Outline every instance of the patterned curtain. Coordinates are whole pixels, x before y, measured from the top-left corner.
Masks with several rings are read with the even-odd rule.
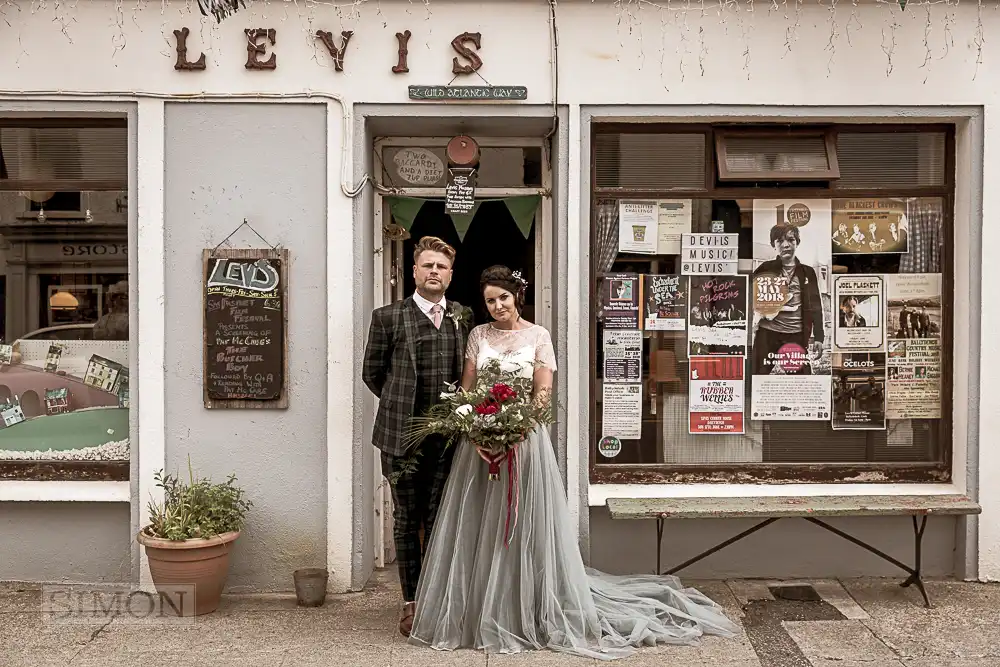
[[[618,201],[614,199],[597,200],[594,215],[594,222],[596,230],[596,243],[593,251],[596,261],[595,266],[598,280],[602,274],[609,272],[618,253],[619,235],[619,214]],[[597,314],[600,319],[603,313],[603,294],[598,281],[598,293]]]
[[[906,209],[908,244],[908,253],[902,256],[899,269],[900,273],[941,273],[942,244],[943,240],[943,200],[939,198],[915,198],[907,200]]]

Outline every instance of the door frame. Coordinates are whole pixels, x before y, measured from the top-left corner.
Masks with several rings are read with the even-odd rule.
[[[480,148],[540,148],[542,153],[541,186],[497,187],[476,187],[475,198],[490,198],[537,194],[541,196],[535,218],[535,238],[534,295],[536,323],[552,332],[554,323],[553,312],[554,245],[553,238],[552,158],[548,142],[541,137],[476,137]],[[383,182],[384,170],[375,168],[375,178],[373,227],[374,253],[376,257],[373,284],[374,307],[379,307],[392,302],[402,292],[402,263],[396,268],[399,273],[396,287],[390,284],[394,257],[401,257],[403,241],[385,241],[383,235],[384,223],[391,219],[384,196],[445,197],[445,188],[398,187],[387,188]],[[372,447],[374,494],[373,498],[375,567],[384,567],[396,559],[392,529],[392,502],[387,480],[382,475],[378,452]],[[377,138],[373,143],[373,165],[382,165],[382,148],[396,146],[445,147],[452,137],[416,137],[394,136]]]

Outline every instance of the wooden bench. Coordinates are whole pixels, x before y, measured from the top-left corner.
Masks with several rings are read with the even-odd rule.
[[[930,603],[921,577],[922,541],[928,515],[976,515],[981,513],[981,506],[964,495],[938,495],[910,496],[801,496],[737,498],[610,498],[606,503],[612,519],[627,520],[656,519],[656,572],[671,575],[783,518],[803,518],[865,549],[904,570],[909,576],[900,586],[907,587],[915,583],[923,597],[926,608]],[[674,567],[661,572],[661,552],[665,519],[756,518],[764,520],[739,534]],[[914,533],[914,563],[911,567],[857,538],[825,522],[817,517],[862,517],[867,516],[911,516]]]

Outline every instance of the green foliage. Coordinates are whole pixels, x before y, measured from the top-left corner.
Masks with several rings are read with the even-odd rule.
[[[148,536],[171,540],[182,540],[196,538],[207,538],[224,533],[242,530],[247,512],[252,506],[252,502],[244,497],[244,490],[235,485],[236,477],[231,474],[225,483],[213,483],[208,478],[195,478],[188,458],[189,478],[186,484],[177,476],[158,471],[155,476],[157,487],[164,489],[164,503],[149,502],[150,524],[142,530]]]

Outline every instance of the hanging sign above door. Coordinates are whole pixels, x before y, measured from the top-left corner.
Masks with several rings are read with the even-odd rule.
[[[522,101],[527,99],[527,88],[523,86],[450,86],[408,85],[409,99],[414,100],[445,101],[466,101],[477,100],[500,101]]]
[[[471,168],[449,168],[449,180],[446,189],[445,210],[446,214],[466,214],[471,213],[475,205],[475,170]]]

